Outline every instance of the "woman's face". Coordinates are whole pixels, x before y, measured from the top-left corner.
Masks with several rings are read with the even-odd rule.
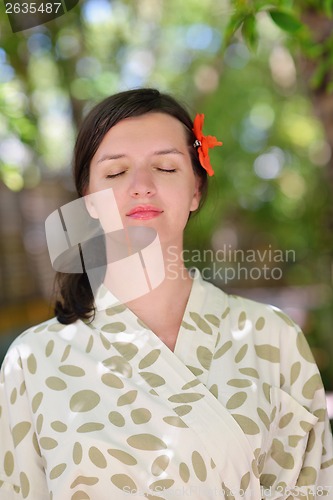
[[[142,226],[153,227],[158,233],[161,242],[172,244],[181,244],[184,229],[188,220],[189,212],[197,209],[200,201],[199,179],[194,174],[189,153],[183,124],[175,118],[163,113],[149,113],[141,116],[125,119],[119,122],[106,133],[90,164],[90,175],[88,187],[85,195],[112,188],[114,198],[123,226]],[[111,208],[108,212],[105,204],[92,201],[88,209],[92,217],[99,218],[104,229],[108,226],[107,219],[112,217]],[[92,200],[99,198],[94,196]]]

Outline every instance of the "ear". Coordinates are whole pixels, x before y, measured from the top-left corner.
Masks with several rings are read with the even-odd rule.
[[[190,207],[190,211],[194,211],[198,209],[201,198],[201,185],[200,180],[196,175],[195,178],[195,182],[194,191]]]
[[[89,214],[92,218],[97,219],[99,218],[95,207],[93,198],[95,198],[88,192],[87,191],[85,195],[83,198],[86,208]]]

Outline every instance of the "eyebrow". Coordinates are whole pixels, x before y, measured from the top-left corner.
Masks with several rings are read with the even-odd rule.
[[[154,152],[153,155],[159,155],[176,154],[183,155],[184,153],[175,148],[171,148],[173,149],[169,149],[157,151]]]
[[[183,155],[185,154],[175,148],[170,149],[160,150],[153,152],[153,156],[159,156],[171,154]],[[99,163],[109,160],[115,160],[126,157],[126,155],[124,154],[105,154],[96,162]]]
[[[127,155],[123,154],[116,154],[112,155],[108,154],[104,154],[97,162],[98,163],[100,163],[104,161],[110,160],[114,160],[125,157]]]

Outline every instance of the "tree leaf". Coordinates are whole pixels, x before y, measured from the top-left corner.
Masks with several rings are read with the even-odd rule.
[[[242,34],[244,39],[248,46],[251,50],[256,50],[258,41],[258,36],[256,23],[256,19],[254,15],[252,14],[251,14],[245,17],[242,27]]]
[[[286,31],[290,33],[294,33],[300,29],[303,25],[292,13],[285,11],[277,9],[271,9],[268,11],[273,21],[277,26]]]
[[[245,19],[247,14],[243,11],[236,11],[231,17],[227,25],[224,35],[224,42],[226,47],[229,44],[231,39],[236,32],[241,26]]]
[[[311,75],[310,85],[312,89],[316,89],[320,87],[324,82],[325,78],[330,70],[332,66],[332,65],[331,61],[327,60],[322,60],[318,65],[312,76]]]
[[[327,17],[332,18],[333,16],[333,0],[324,0],[323,3],[323,8],[324,12]]]

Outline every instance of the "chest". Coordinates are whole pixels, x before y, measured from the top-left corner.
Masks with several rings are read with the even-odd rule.
[[[176,344],[180,329],[183,317],[182,313],[177,313],[177,311],[171,310],[168,318],[156,315],[156,317],[152,317],[151,313],[148,315],[141,314],[141,319],[149,329],[154,334],[173,352]]]

